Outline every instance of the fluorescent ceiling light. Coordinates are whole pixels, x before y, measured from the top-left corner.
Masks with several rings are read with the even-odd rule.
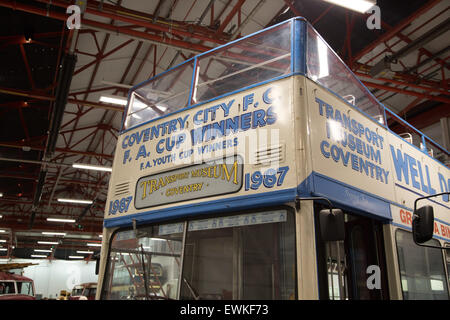
[[[63,198],[61,198],[56,199],[60,202],[65,202],[76,203],[87,204],[91,204],[94,202],[90,200],[71,199]]]
[[[87,243],[87,246],[90,246],[101,247],[101,244],[99,243]]]
[[[91,251],[84,251],[80,250],[82,251],[76,251],[77,253],[86,254],[92,254],[95,252]]]
[[[67,233],[53,232],[42,232],[42,234],[46,235],[50,235],[65,236],[66,234]]]
[[[340,6],[344,7],[351,10],[357,11],[361,13],[365,13],[367,11],[376,4],[376,1],[370,0],[324,0],[324,1]]]
[[[31,257],[38,258],[46,258],[49,256],[45,255],[31,255]]]
[[[4,216],[0,215],[0,219],[1,218]]]
[[[115,104],[125,106],[127,105],[127,98],[117,96],[107,95],[102,95],[99,101],[107,103]],[[147,104],[144,103],[137,100],[133,100],[133,109],[142,109],[147,107]]]
[[[3,193],[0,193],[0,197],[3,197]]]
[[[99,101],[107,103],[116,104],[125,106],[127,103],[127,99],[122,97],[113,96],[109,95],[102,95]]]
[[[105,171],[112,172],[112,168],[111,167],[107,167],[92,165],[86,164],[74,163],[71,165],[75,168],[86,169],[90,170]]]
[[[0,248],[0,251],[7,251],[9,249],[5,248]]]
[[[70,259],[84,259],[84,256],[69,256]]]
[[[8,240],[0,239],[0,243],[6,243],[7,241]]]
[[[98,236],[101,238],[104,236],[101,234]]]
[[[6,232],[6,230],[0,229],[0,233],[2,233]]]
[[[37,241],[38,244],[44,244],[57,245],[58,243],[59,242],[44,241]]]
[[[52,218],[47,218],[47,221],[58,222],[62,222],[73,223],[77,220],[73,219],[68,219]]]
[[[53,250],[45,249],[34,249],[35,252],[46,252],[51,253],[52,251]]]

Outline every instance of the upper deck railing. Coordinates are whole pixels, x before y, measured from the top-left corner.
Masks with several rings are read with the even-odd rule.
[[[134,87],[130,91],[123,127],[125,131],[163,116],[217,99],[260,84],[297,74],[302,74],[323,87],[373,120],[389,130],[387,118],[398,123],[411,137],[416,136],[415,141],[407,141],[431,157],[441,156],[445,159],[450,156],[447,150],[389,110],[368,90],[310,24],[302,18],[294,18],[193,57],[178,65]],[[396,128],[398,134],[404,133]]]

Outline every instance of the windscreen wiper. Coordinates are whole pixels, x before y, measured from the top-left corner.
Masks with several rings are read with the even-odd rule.
[[[149,300],[148,288],[148,284],[147,275],[145,268],[144,253],[144,249],[142,244],[141,243],[142,260],[142,264],[143,272],[144,282],[145,290],[146,300]]]
[[[195,300],[200,300],[200,297],[192,286],[188,281],[187,279],[183,277],[183,280],[184,282],[188,288],[192,296],[193,296]]]

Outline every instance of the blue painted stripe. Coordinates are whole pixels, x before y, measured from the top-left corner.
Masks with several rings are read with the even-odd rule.
[[[351,185],[342,182],[332,178],[313,171],[303,182],[298,185],[297,191],[300,196],[308,196],[320,193],[326,197],[328,192],[322,190],[316,191],[315,187],[318,187],[314,183],[314,177],[317,176],[331,181],[338,185],[351,189],[355,190],[355,191],[369,196],[396,206],[403,209],[413,212],[413,208],[408,207],[404,205],[368,192]],[[355,209],[359,208],[352,202],[347,202],[346,205]],[[437,218],[435,220],[443,224],[450,226],[450,223]],[[392,212],[390,213],[392,218]]]
[[[339,182],[335,180],[317,173],[314,173],[314,189],[313,194],[316,195],[326,197],[332,201],[337,203],[345,207],[349,207],[366,215],[368,214],[382,218],[392,220],[389,202],[382,198],[362,191],[358,189]]]
[[[391,222],[390,224],[397,227],[407,230],[412,232],[412,227],[405,226],[394,222]],[[448,238],[440,237],[442,236],[433,235],[433,238],[445,241],[446,242],[450,241],[449,240]]]
[[[295,31],[296,26],[295,23],[291,23],[290,33],[290,43],[291,61],[291,66],[290,71],[292,72],[296,71],[296,60],[297,56],[296,45],[296,29]]]
[[[401,188],[417,195],[421,197],[422,197],[426,196],[416,191],[403,186],[397,183],[395,183],[395,185]],[[448,209],[450,209],[450,207],[449,207],[434,200],[430,199],[425,199],[432,202],[436,204],[444,207]]]
[[[280,190],[244,196],[240,196],[204,202],[172,207],[163,209],[152,210],[135,214],[114,218],[104,219],[104,227],[108,228],[117,227],[126,227],[132,225],[132,219],[136,219],[137,224],[158,222],[163,220],[184,218],[196,215],[209,214],[216,212],[227,212],[267,206],[283,204],[287,202],[294,201],[297,195],[295,187],[290,189]]]
[[[304,196],[316,195],[325,197],[345,208],[362,213],[371,217],[375,216],[380,218],[392,220],[392,214],[390,208],[390,204],[412,211],[412,209],[342,182],[316,172],[313,172],[300,184],[296,188],[260,193],[252,195],[234,197],[167,208],[148,211],[122,217],[105,219],[104,226],[108,228],[122,226],[131,226],[131,219],[135,218],[138,223],[147,223],[180,218],[216,212],[225,212],[272,205],[282,204],[287,202],[294,201],[297,195]],[[448,222],[435,218],[435,220],[443,224],[450,226]]]

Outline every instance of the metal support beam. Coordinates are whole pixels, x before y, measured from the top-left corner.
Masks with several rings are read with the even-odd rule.
[[[193,52],[197,54],[211,49],[213,48],[180,40],[173,39],[166,36],[161,36],[126,28],[119,27],[104,23],[88,19],[83,19],[82,28],[88,27],[95,30],[99,30],[109,34],[118,35],[122,34],[130,38],[163,45]],[[33,6],[6,0],[0,0],[0,6],[44,16],[63,21],[67,21],[67,15],[50,10],[43,9]],[[215,42],[208,38],[210,42]],[[240,0],[241,3],[246,0]],[[65,4],[66,8],[67,4]]]
[[[407,95],[419,97],[424,98],[435,101],[444,102],[442,103],[450,104],[450,98],[448,98],[441,96],[436,96],[409,90],[401,89],[381,84],[374,83],[365,81],[362,81],[363,84],[368,87],[380,89],[390,91]]]
[[[381,36],[363,49],[361,51],[354,55],[352,61],[357,61],[365,55],[370,52],[376,47],[384,42],[389,40],[413,22],[413,21],[439,3],[442,0],[430,0],[423,6],[413,14],[407,18],[403,20],[398,24],[390,30],[381,35]],[[349,64],[352,65],[352,63]]]
[[[238,2],[236,4],[224,20],[217,31],[217,35],[218,35],[222,34],[227,25],[231,22],[232,19],[235,15],[240,9],[245,1],[246,0],[238,0]]]
[[[399,59],[405,56],[415,50],[422,47],[423,45],[428,43],[449,30],[450,28],[450,17],[448,19],[436,26],[407,45],[388,58],[389,61],[391,62],[396,59]]]

